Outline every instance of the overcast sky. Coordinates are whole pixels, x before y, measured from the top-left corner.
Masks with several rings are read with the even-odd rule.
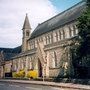
[[[52,17],[68,8],[81,1],[82,0],[0,0],[0,47],[11,48],[13,48],[21,45],[22,41],[22,30],[21,30],[23,25],[26,13],[28,14],[29,20],[32,28],[32,32],[38,24],[39,23],[40,23]]]

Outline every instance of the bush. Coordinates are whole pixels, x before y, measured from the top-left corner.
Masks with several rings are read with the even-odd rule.
[[[32,71],[28,71],[27,76],[27,78],[31,78],[36,79],[38,77],[38,73],[37,70],[30,70]]]
[[[19,77],[17,72],[13,72],[12,75],[13,78],[18,78]]]
[[[24,70],[20,70],[18,73],[18,76],[22,78],[25,77],[25,71]]]
[[[18,71],[20,72],[13,72],[13,78],[20,78],[18,77],[23,78],[25,77],[25,71],[23,70]]]

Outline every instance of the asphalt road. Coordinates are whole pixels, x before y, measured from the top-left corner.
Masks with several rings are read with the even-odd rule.
[[[66,88],[62,89],[64,88],[55,87],[47,86],[37,85],[23,84],[17,83],[13,83],[7,82],[9,83],[5,82],[0,82],[0,90],[78,90],[76,89],[64,89]]]

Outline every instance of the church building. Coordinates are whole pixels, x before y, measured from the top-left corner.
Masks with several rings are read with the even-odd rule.
[[[12,70],[9,70],[9,72],[17,72],[21,70],[25,70],[25,76],[27,75],[28,71],[34,70],[37,71],[38,75],[38,77],[52,78],[57,77],[64,77],[73,76],[75,75],[73,63],[73,56],[72,49],[78,46],[79,44],[78,30],[76,26],[77,22],[77,19],[81,14],[84,11],[85,7],[85,2],[82,1],[68,9],[55,16],[44,22],[38,25],[32,33],[31,32],[31,26],[29,22],[28,16],[27,13],[25,19],[24,24],[22,29],[23,35],[22,40],[22,44],[19,48],[18,46],[19,51],[8,60],[4,61],[6,62],[3,64],[1,64],[1,68],[4,65],[4,70],[5,68],[5,66],[8,67],[7,65],[8,63],[10,67],[8,68]],[[2,76],[6,73],[5,72],[3,69],[0,68],[4,74],[0,76]]]

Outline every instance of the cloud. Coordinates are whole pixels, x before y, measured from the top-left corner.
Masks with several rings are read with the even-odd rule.
[[[55,15],[58,11],[57,12],[56,6],[55,8],[49,0],[0,0],[0,13],[1,11],[0,16],[0,47],[15,47],[19,45],[21,45],[22,39],[22,29],[21,31],[24,21],[26,12],[27,14],[28,12],[28,15],[32,29],[32,32],[38,24],[39,23],[40,23],[50,18]]]

